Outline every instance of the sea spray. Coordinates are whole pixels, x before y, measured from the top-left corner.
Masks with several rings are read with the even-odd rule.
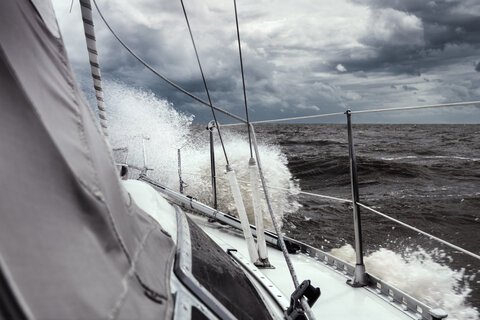
[[[144,166],[143,143],[145,147],[148,168],[154,169],[148,172],[148,176],[175,190],[179,190],[178,163],[178,150],[180,148],[182,179],[185,183],[185,193],[203,202],[213,204],[212,197],[210,169],[210,156],[208,138],[208,131],[197,125],[192,124],[193,118],[175,110],[171,104],[165,100],[156,97],[154,93],[137,88],[133,88],[118,82],[107,82],[105,91],[110,125],[111,144],[115,148],[128,148],[121,161],[125,161],[130,165],[140,167]],[[262,158],[267,184],[276,188],[270,190],[274,211],[280,224],[284,214],[294,212],[298,209],[299,205],[295,198],[299,190],[287,166],[287,159],[277,145],[259,143],[259,148]],[[248,163],[250,156],[247,138],[238,133],[224,129],[223,136],[228,157],[231,165],[236,172],[250,221],[254,222],[249,183]],[[218,203],[221,211],[237,214],[225,174],[226,163],[218,138],[218,134],[214,131],[216,163]],[[264,214],[266,228],[272,227],[267,214]],[[267,205],[262,201],[264,213]]]
[[[464,275],[464,270],[453,270],[446,266],[434,261],[433,255],[420,248],[413,250],[407,250],[404,256],[387,249],[382,248],[364,257],[364,262],[368,273],[376,276],[388,283],[409,294],[430,306],[445,309],[449,315],[447,319],[466,320],[479,320],[478,310],[466,304],[466,300],[471,291],[467,283],[463,285]],[[346,245],[331,250],[331,254],[351,264],[355,264],[355,251],[351,245]]]
[[[262,157],[263,167],[267,185],[274,187],[280,187],[287,190],[281,190],[277,188],[270,188],[271,197],[273,209],[277,216],[277,221],[281,224],[281,219],[284,214],[294,212],[298,209],[299,205],[295,198],[299,191],[298,185],[293,180],[290,172],[287,166],[287,159],[278,146],[274,145],[259,144],[259,151]],[[224,134],[224,140],[231,166],[235,169],[249,217],[250,223],[254,222],[252,203],[250,188],[248,166],[248,161],[250,156],[248,143],[245,138],[234,132],[226,131]],[[225,175],[226,162],[218,143],[215,151],[216,157],[217,187],[221,198],[220,205],[220,209],[229,212],[235,212],[234,202]],[[190,170],[194,170],[198,174],[202,172],[206,173],[208,177],[206,181],[209,181],[209,158],[207,157],[203,167],[196,167],[193,162]],[[267,228],[272,226],[270,220],[264,199],[263,190],[260,194],[262,199],[261,203]],[[200,200],[208,202],[211,190],[208,186]],[[208,155],[208,145],[203,147],[203,150],[198,150],[200,155]],[[201,195],[197,190],[195,193]]]
[[[181,147],[183,180],[187,183],[186,194],[208,203],[212,203],[210,179],[210,164],[208,140],[208,131],[203,135],[197,125],[192,125],[193,117],[175,111],[170,103],[157,97],[153,93],[113,82],[108,82],[105,89],[106,93],[111,138],[113,147],[127,147],[129,151],[126,160],[129,164],[143,166],[142,139],[149,137],[145,142],[148,161],[147,165],[154,169],[147,174],[174,189],[178,189],[177,158],[177,149]],[[420,250],[414,250],[403,256],[389,250],[381,249],[372,253],[365,258],[367,271],[378,276],[432,306],[441,307],[448,311],[449,319],[468,320],[479,319],[478,310],[465,304],[471,288],[462,285],[463,271],[456,271],[435,262],[432,256]],[[292,200],[299,190],[297,183],[292,180],[292,176],[287,167],[287,159],[278,146],[270,144],[260,144],[260,150],[267,182],[270,186],[286,188],[290,191],[271,189],[275,211],[280,220],[284,213],[295,212],[300,204]],[[248,143],[245,137],[235,132],[225,131],[224,136],[227,151],[232,165],[237,173],[248,211],[251,201],[248,191],[248,166],[249,152]],[[220,210],[234,213],[235,209],[224,174],[225,170],[225,161],[215,131],[218,186]],[[332,250],[333,254],[354,264],[355,255],[352,246],[345,246],[341,248]]]

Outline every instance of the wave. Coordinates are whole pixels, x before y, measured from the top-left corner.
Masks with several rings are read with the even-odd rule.
[[[359,176],[359,182],[362,184],[377,184],[405,179],[404,181],[438,181],[440,184],[442,180],[460,179],[465,180],[479,177],[478,166],[479,158],[473,158],[457,156],[418,156],[378,157],[361,155],[357,157],[357,169]],[[300,156],[291,156],[289,167],[296,178],[312,181],[312,177],[318,177],[318,184],[324,186],[344,186],[349,184],[350,165],[348,156],[342,155],[329,154],[308,158]],[[459,160],[457,161],[438,161],[427,162],[423,160]]]
[[[368,272],[433,307],[444,309],[448,314],[448,319],[467,320],[479,320],[479,313],[477,308],[467,305],[466,300],[472,291],[467,280],[473,281],[473,278],[465,279],[465,269],[453,270],[434,261],[436,255],[444,256],[442,252],[427,253],[424,249],[408,250],[404,257],[399,254],[387,249],[382,248],[365,257],[364,262]],[[330,250],[333,255],[351,264],[355,264],[355,251],[351,245],[346,245],[342,247]]]
[[[105,88],[107,111],[110,116],[111,143],[114,148],[128,148],[128,154],[121,160],[142,168],[144,164],[143,143],[146,151],[147,166],[153,169],[147,175],[174,189],[179,190],[178,163],[178,149],[181,149],[182,179],[186,182],[185,193],[206,203],[213,205],[210,169],[210,154],[208,138],[208,131],[193,124],[193,118],[175,110],[171,103],[155,96],[152,92],[128,86],[119,82],[107,82]],[[259,145],[267,184],[284,188],[270,190],[276,217],[280,223],[285,213],[295,212],[300,205],[293,197],[299,190],[298,184],[294,181],[287,166],[288,161],[278,145],[261,143]],[[225,147],[231,164],[237,175],[247,211],[253,223],[253,218],[250,193],[248,163],[250,156],[249,145],[246,137],[232,131],[222,131]],[[218,201],[220,210],[236,214],[233,200],[225,173],[226,164],[220,144],[217,140],[215,144]],[[269,219],[265,218],[266,225],[271,226]],[[264,212],[267,212],[264,204]]]
[[[106,82],[106,100],[110,122],[111,144],[117,148],[128,147],[128,152],[122,161],[141,167],[144,160],[142,146],[144,142],[147,156],[147,165],[153,169],[148,175],[174,189],[179,189],[177,149],[181,148],[182,162],[182,176],[187,185],[185,193],[212,205],[208,135],[193,123],[193,117],[174,110],[172,104],[155,96],[152,92],[130,87],[118,82]],[[471,291],[468,286],[462,286],[464,271],[456,271],[435,262],[432,256],[420,250],[412,251],[407,257],[383,248],[367,256],[365,260],[368,271],[428,303],[448,310],[450,319],[479,320],[478,311],[465,303]],[[270,189],[277,220],[281,221],[284,215],[297,212],[300,206],[296,198],[300,190],[297,178],[302,179],[303,187],[307,189],[311,180],[312,189],[318,186],[341,186],[350,184],[348,156],[328,153],[313,157],[303,157],[301,153],[291,154],[289,160],[276,143],[260,143],[259,147],[262,157],[267,184],[281,188]],[[379,158],[358,156],[360,182],[390,179],[396,183],[398,176],[407,179],[419,177],[430,179],[435,168],[408,162],[394,163],[394,157]],[[249,147],[245,136],[232,131],[224,131],[224,139],[230,161],[237,174],[248,212],[252,211],[250,204],[248,167]],[[217,140],[215,151],[218,188],[219,210],[236,214],[225,175],[225,161]],[[331,252],[345,260],[354,262],[354,252],[352,247],[346,246]],[[321,231],[338,236],[338,226],[333,227]],[[313,144],[336,145],[327,140],[319,140]],[[295,139],[286,143],[296,148]],[[341,217],[343,211],[333,212],[335,216]],[[479,159],[468,160],[457,156],[458,160],[475,161]],[[322,208],[331,213],[333,208]],[[329,217],[321,216],[328,221]],[[425,158],[433,158],[427,154]]]
[[[299,158],[290,160],[290,167],[295,177],[302,179],[303,178],[311,179],[314,175],[322,178],[321,182],[328,182],[333,185],[345,185],[350,183],[349,175],[350,173],[350,165],[348,156],[329,155],[326,157],[322,157],[310,159]],[[360,177],[360,182],[365,183],[369,181],[379,181],[391,178],[426,178],[432,175],[431,168],[411,163],[393,163],[390,161],[372,158],[362,157],[357,157],[357,166]]]

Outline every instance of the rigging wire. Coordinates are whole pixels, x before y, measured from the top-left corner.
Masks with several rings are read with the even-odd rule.
[[[242,55],[241,44],[239,28],[238,16],[237,9],[236,0],[234,0],[234,6],[235,16],[236,26],[237,38],[239,54],[240,64],[242,79],[243,90],[244,102],[248,133],[249,143],[250,153],[250,157],[253,158],[252,144],[251,135],[251,131],[249,117],[248,107],[247,102],[246,89],[244,73],[243,60]]]
[[[183,0],[180,0],[187,25],[192,43],[195,53],[197,61],[200,71],[208,100],[212,113],[215,124],[216,125],[220,141],[226,162],[227,166],[229,165],[229,162],[222,136],[220,127],[218,123],[214,108],[213,107],[211,98],[202,66],[200,60],[198,52],[193,35],[185,7]],[[247,116],[247,124],[248,122],[248,114]]]
[[[300,284],[294,267],[291,260],[282,234],[279,226],[276,220],[273,210],[268,189],[263,172],[262,167],[258,146],[256,135],[253,125],[250,124],[255,152],[259,173],[260,178],[263,189],[268,210],[276,233],[278,237],[278,243],[280,247],[282,252],[290,274],[296,289],[299,288]],[[300,297],[300,302],[306,315],[309,320],[315,320],[315,316],[313,314],[309,305],[304,297]]]
[[[246,120],[222,108],[212,105],[183,88],[179,85],[166,77],[156,70],[136,54],[117,34],[110,25],[102,13],[96,1],[97,0],[92,0],[102,20],[105,24],[109,30],[116,39],[131,55],[145,67],[157,76],[174,88],[198,102],[213,109],[241,122],[246,124]]]
[[[278,236],[279,244],[282,250],[284,257],[286,263],[296,289],[299,287],[299,282],[295,270],[291,261],[280,229],[274,216],[266,183],[262,169],[255,132],[249,120],[248,106],[247,102],[245,80],[240,36],[236,0],[234,0],[235,17],[236,25],[238,47],[242,79],[244,101],[248,132],[250,153],[251,159],[253,159],[252,140],[252,134],[253,134],[255,153],[260,177],[264,191],[266,201],[273,225]],[[306,300],[302,297],[300,298],[300,302],[309,320],[314,320],[315,318]]]

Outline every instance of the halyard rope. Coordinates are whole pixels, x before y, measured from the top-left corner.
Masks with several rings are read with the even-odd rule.
[[[93,19],[92,14],[92,8],[90,0],[80,0],[81,11],[85,36],[91,70],[97,103],[98,110],[98,114],[102,131],[105,137],[108,137],[107,122],[106,112],[102,85],[101,74],[99,63]]]

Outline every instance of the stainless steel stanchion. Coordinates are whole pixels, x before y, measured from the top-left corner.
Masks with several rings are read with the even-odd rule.
[[[368,275],[366,274],[365,267],[363,260],[363,249],[362,238],[361,223],[360,208],[358,204],[359,200],[359,194],[357,170],[356,158],[353,140],[353,136],[351,118],[351,111],[347,110],[345,113],[347,117],[348,141],[349,149],[350,171],[351,180],[352,198],[355,241],[356,263],[353,279],[348,281],[349,284],[354,287],[360,287],[368,285]]]

